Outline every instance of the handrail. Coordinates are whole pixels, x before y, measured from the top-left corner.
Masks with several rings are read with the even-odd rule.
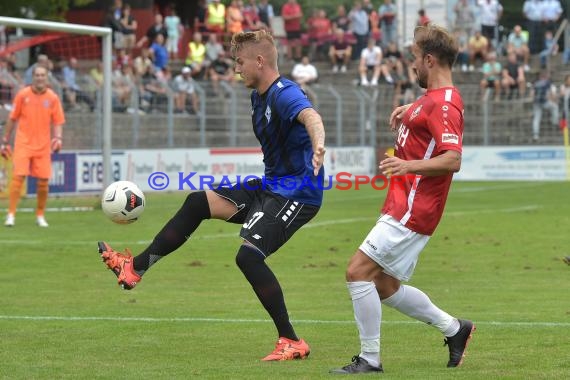
[[[336,103],[336,146],[341,147],[343,139],[342,133],[342,129],[343,105],[342,98],[336,89],[329,83],[327,89],[335,99]]]
[[[236,146],[237,142],[237,99],[235,91],[232,86],[231,86],[225,81],[220,81],[220,84],[225,91],[225,92],[229,94],[230,98],[229,122],[230,136],[230,146]]]

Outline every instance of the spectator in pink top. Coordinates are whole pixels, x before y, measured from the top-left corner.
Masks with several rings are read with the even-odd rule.
[[[301,56],[301,22],[303,15],[301,7],[296,0],[288,0],[283,6],[281,10],[281,15],[284,21],[284,26],[287,36],[287,55],[289,59],[295,59],[300,60]]]

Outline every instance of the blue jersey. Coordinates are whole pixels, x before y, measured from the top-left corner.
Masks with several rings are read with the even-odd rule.
[[[280,76],[263,95],[254,90],[251,95],[252,111],[252,119],[254,132],[261,145],[265,167],[265,185],[267,189],[288,199],[317,206],[322,205],[323,189],[324,167],[320,171],[318,177],[314,177],[314,169],[312,163],[313,151],[311,141],[305,126],[298,121],[297,117],[303,109],[312,108],[312,104],[297,84]]]

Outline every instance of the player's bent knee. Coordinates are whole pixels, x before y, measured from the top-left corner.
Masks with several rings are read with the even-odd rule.
[[[263,261],[264,259],[263,255],[253,247],[247,244],[243,244],[238,251],[237,256],[236,254],[235,262],[242,272],[248,268],[253,264],[258,263]]]
[[[195,218],[204,219],[208,219],[211,217],[210,212],[208,201],[205,191],[197,191],[189,194],[186,199],[182,207],[182,211],[190,215]]]

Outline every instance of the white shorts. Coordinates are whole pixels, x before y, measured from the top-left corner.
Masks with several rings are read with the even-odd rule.
[[[399,221],[388,215],[382,215],[367,236],[359,248],[363,252],[384,269],[384,272],[401,281],[408,281],[412,275],[418,260],[419,255],[429,240],[430,236],[417,233],[407,228]]]

